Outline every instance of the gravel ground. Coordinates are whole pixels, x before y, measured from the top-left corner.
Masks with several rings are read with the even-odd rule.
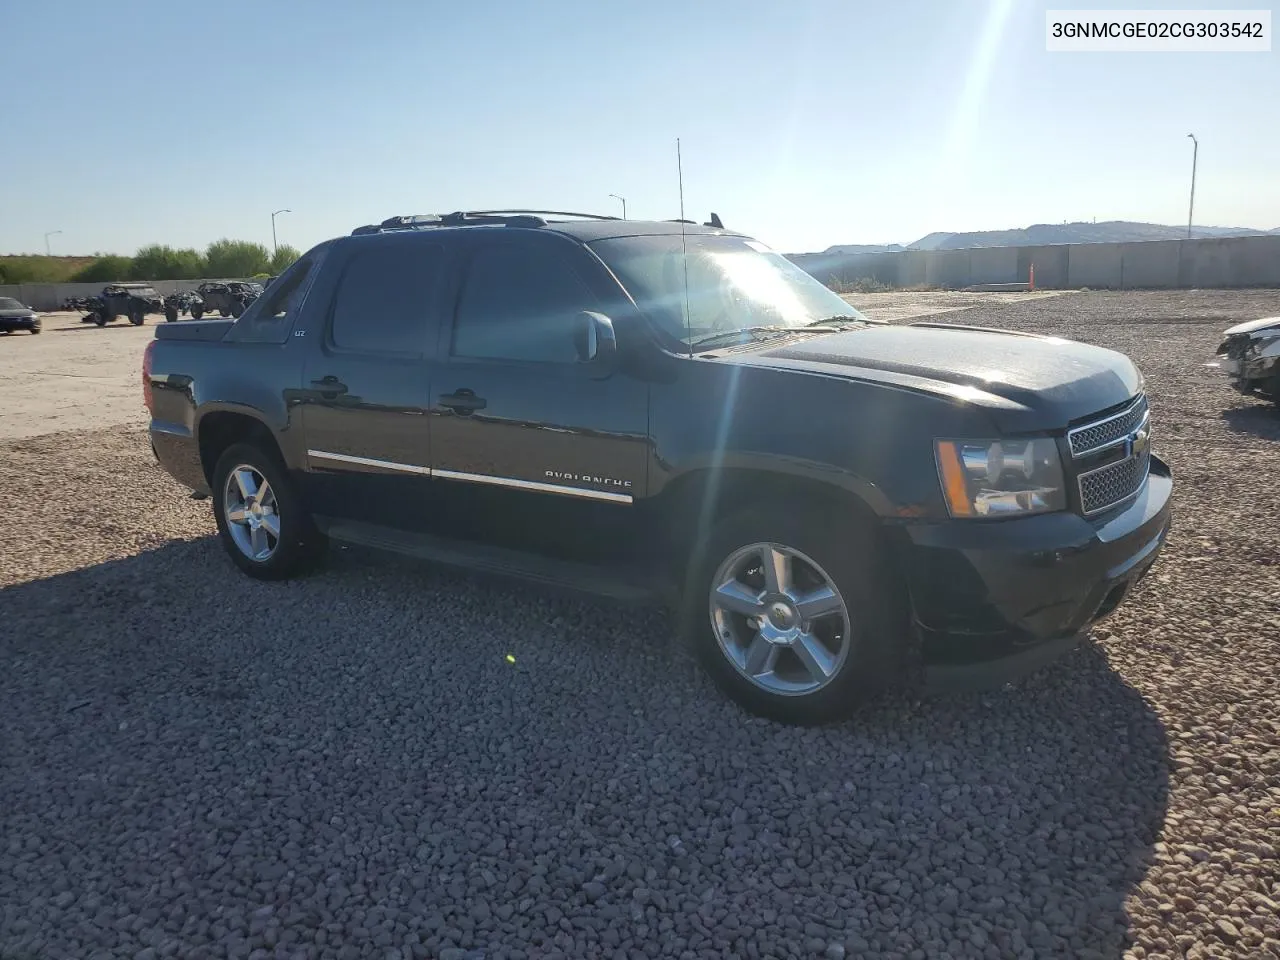
[[[804,731],[743,717],[675,649],[664,620],[347,550],[308,580],[272,586],[238,576],[214,540],[208,505],[192,501],[151,464],[143,439],[129,427],[0,442],[0,482],[12,493],[0,540],[0,957],[496,958],[543,957],[1280,957],[1280,647],[1279,414],[1234,394],[1204,365],[1228,323],[1280,311],[1280,292],[1074,295],[969,310],[950,319],[1055,332],[1129,351],[1146,370],[1159,451],[1172,461],[1179,483],[1175,535],[1144,587],[1082,650],[1023,682],[990,694],[876,703],[845,725]]]

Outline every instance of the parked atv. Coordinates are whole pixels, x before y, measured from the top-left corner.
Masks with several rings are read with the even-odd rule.
[[[207,312],[217,311],[220,316],[240,317],[248,306],[263,293],[263,288],[260,284],[240,281],[218,281],[203,283],[196,289],[202,304],[192,307],[191,316],[198,320]]]
[[[184,316],[190,312],[194,317],[196,308],[204,304],[201,298],[195,291],[185,291],[172,294],[164,298],[164,304],[166,321],[171,322],[178,320],[179,316]]]
[[[88,317],[99,326],[103,326],[121,316],[127,317],[132,325],[143,325],[147,313],[164,313],[164,300],[154,288],[145,283],[121,283],[106,285],[98,297],[90,298]]]

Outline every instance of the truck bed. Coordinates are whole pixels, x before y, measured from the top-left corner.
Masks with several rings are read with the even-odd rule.
[[[236,320],[228,318],[182,321],[155,325],[155,336],[157,340],[172,340],[214,342],[221,341],[234,324]]]

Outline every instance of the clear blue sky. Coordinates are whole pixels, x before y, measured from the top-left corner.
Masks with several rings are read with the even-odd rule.
[[[617,212],[609,193],[625,194],[633,218],[676,216],[675,138],[683,140],[687,215],[704,220],[709,212],[785,251],[817,250],[836,243],[909,242],[933,230],[993,229],[1091,218],[1185,223],[1193,130],[1201,140],[1197,224],[1280,227],[1280,47],[1263,54],[1046,54],[1044,10],[1068,3],[955,0],[737,0],[357,2],[332,0],[200,3],[132,0],[8,0],[3,5],[5,106],[0,115],[0,252],[39,252],[50,229],[55,253],[123,252],[149,242],[201,247],[221,235],[270,242],[270,211],[281,207],[280,240],[302,247],[389,215],[508,205]]]

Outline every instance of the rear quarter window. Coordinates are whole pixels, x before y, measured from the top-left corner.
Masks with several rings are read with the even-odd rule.
[[[282,344],[287,341],[299,313],[320,271],[328,250],[327,245],[314,249],[295,262],[269,289],[255,300],[227,334],[224,342]]]

